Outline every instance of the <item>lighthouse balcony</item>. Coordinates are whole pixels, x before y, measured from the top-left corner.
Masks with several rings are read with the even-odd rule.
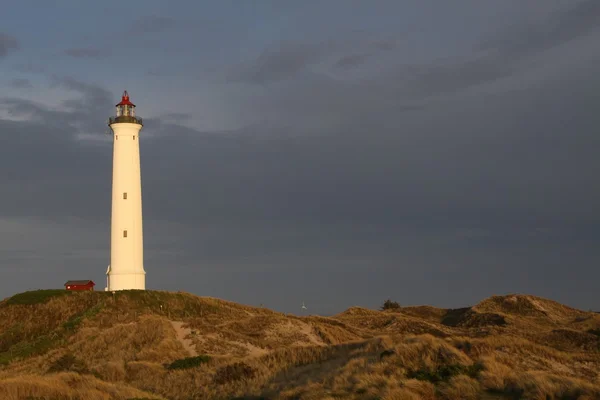
[[[108,123],[109,126],[116,123],[131,123],[138,124],[143,126],[143,122],[141,117],[133,116],[118,116],[116,117],[110,117]]]

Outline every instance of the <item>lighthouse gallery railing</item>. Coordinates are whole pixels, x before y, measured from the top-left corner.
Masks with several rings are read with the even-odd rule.
[[[143,125],[143,121],[141,117],[133,116],[120,116],[116,117],[110,117],[108,121],[108,125],[110,125],[116,123],[135,123],[141,125]]]

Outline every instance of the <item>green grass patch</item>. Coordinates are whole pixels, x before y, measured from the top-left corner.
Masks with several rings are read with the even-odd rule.
[[[18,323],[3,332],[0,336],[0,353],[7,351],[11,347],[16,344],[23,340],[24,336],[22,324]]]
[[[49,290],[42,290],[30,291],[17,294],[11,297],[6,301],[5,305],[28,305],[41,304],[46,302],[52,298],[57,297],[73,294],[71,293],[73,292],[62,289],[53,289]]]
[[[587,332],[596,336],[600,338],[600,329],[589,329]]]
[[[116,292],[112,295],[114,300],[113,307],[118,307],[124,301],[130,308],[144,312],[147,311],[157,314],[166,314],[176,318],[184,318],[192,316],[206,316],[210,314],[218,314],[223,311],[220,307],[213,305],[206,304],[199,299],[183,293],[143,290],[125,290]]]
[[[84,319],[93,317],[101,311],[103,304],[100,303],[88,309],[82,313],[74,316],[64,323],[63,324],[63,328],[68,331],[75,331],[78,327],[83,321]]]
[[[235,381],[251,379],[255,376],[256,372],[254,368],[243,362],[236,362],[236,363],[222,367],[217,370],[215,375],[213,379],[214,383],[221,385]]]
[[[61,357],[52,363],[46,373],[56,373],[68,371],[83,374],[89,373],[89,371],[83,362],[71,354],[66,354]]]
[[[460,364],[445,365],[441,366],[434,370],[424,368],[417,370],[412,370],[407,373],[407,377],[410,379],[414,379],[431,382],[435,384],[440,382],[444,382],[457,375],[466,375],[472,378],[476,378],[483,369],[482,364],[476,363],[469,366],[458,365]]]
[[[177,360],[165,367],[170,370],[183,369],[187,369],[196,367],[209,362],[211,359],[211,357],[207,355],[201,355],[199,356],[186,358]]]
[[[54,338],[48,335],[44,335],[39,337],[32,341],[23,341],[13,346],[8,350],[0,354],[0,365],[8,365],[12,360],[22,358],[43,354],[58,344],[60,338],[56,337]]]
[[[7,365],[12,361],[16,359],[20,359],[43,354],[57,345],[77,329],[84,319],[92,317],[101,311],[103,304],[99,303],[79,314],[73,316],[68,320],[62,324],[62,329],[57,329],[52,332],[37,337],[33,339],[23,340],[20,334],[18,324],[0,336],[0,365]],[[64,291],[66,294],[71,292]]]

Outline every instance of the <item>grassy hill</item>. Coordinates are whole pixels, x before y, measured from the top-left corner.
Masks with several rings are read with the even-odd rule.
[[[457,309],[442,309],[425,306],[378,311],[355,307],[332,317],[298,317],[212,298],[158,291],[88,292],[70,292],[62,290],[45,290],[21,293],[0,302],[0,399],[94,400],[99,399],[320,399],[600,399],[600,314],[577,310],[543,298],[522,295],[494,296],[472,307]]]

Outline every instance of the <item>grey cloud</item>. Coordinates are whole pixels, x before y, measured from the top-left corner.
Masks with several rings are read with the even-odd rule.
[[[514,57],[529,56],[533,52],[543,51],[570,41],[599,29],[600,25],[600,3],[595,0],[583,0],[571,3],[563,9],[559,9],[551,13],[544,20],[501,33],[495,37],[484,41],[480,47],[484,50],[495,49],[507,57]]]
[[[15,50],[19,48],[19,44],[16,38],[10,35],[0,32],[0,59],[6,57],[10,52]]]
[[[70,110],[64,113],[70,118],[71,125],[76,126],[81,130],[88,132],[98,132],[100,126],[106,126],[106,122],[107,114],[112,108],[116,104],[114,95],[105,89],[93,84],[85,83],[69,77],[54,76],[50,77],[52,85],[62,87],[80,94],[80,97],[64,101],[62,105]]]
[[[135,34],[154,33],[162,32],[175,26],[175,20],[171,17],[152,15],[144,16],[134,21],[128,32]]]
[[[19,72],[26,73],[41,74],[45,72],[46,72],[46,68],[44,66],[30,62],[26,63],[15,64],[14,68],[15,70]]]
[[[528,62],[545,51],[588,34],[593,31],[600,32],[600,4],[593,0],[583,0],[574,5],[570,4],[565,8],[554,10],[546,18],[524,25],[510,26],[490,39],[483,40],[475,49],[475,53],[460,57],[455,57],[424,65],[406,65],[398,67],[397,71],[388,78],[394,82],[398,91],[403,91],[406,95],[424,98],[458,92],[477,86],[491,83],[516,76],[525,72],[534,65]]]
[[[4,147],[0,163],[7,173],[9,195],[5,196],[3,205],[5,212],[13,212],[15,216],[23,212],[33,215],[64,215],[62,211],[52,208],[59,206],[64,200],[65,195],[75,188],[82,178],[85,183],[100,171],[86,169],[90,166],[99,166],[102,162],[102,153],[109,145],[87,146],[84,153],[76,138],[79,133],[102,135],[105,130],[105,117],[112,108],[111,96],[108,92],[97,86],[80,82],[71,78],[54,77],[54,84],[76,92],[80,94],[79,98],[63,103],[64,109],[56,110],[24,99],[8,98],[0,98],[0,109],[10,116],[21,119],[21,121],[0,121],[0,130],[4,135],[5,140],[12,140],[10,150]],[[21,182],[37,182],[29,188],[31,196],[18,200],[24,194],[18,190]],[[34,168],[22,164],[24,155],[37,161]],[[47,195],[48,202],[36,204],[40,195],[53,187]],[[89,193],[95,193],[102,184],[85,189]],[[86,170],[86,175],[77,174]],[[95,203],[92,198],[89,204]]]
[[[469,303],[498,292],[523,291],[587,306],[596,300],[599,258],[597,248],[600,194],[596,173],[600,166],[595,149],[599,148],[597,101],[598,83],[592,66],[513,91],[480,92],[462,96],[459,90],[512,75],[519,66],[494,47],[475,55],[432,65],[412,65],[362,81],[345,82],[312,72],[310,66],[324,59],[300,49],[302,57],[282,56],[291,62],[264,61],[280,81],[264,90],[236,92],[236,99],[247,96],[233,115],[244,112],[257,118],[242,130],[227,132],[202,132],[176,123],[188,116],[174,113],[146,119],[140,140],[144,189],[145,238],[149,287],[193,292],[293,311],[304,297],[311,310],[334,312],[348,306],[348,301],[375,307],[386,296],[405,302],[450,305]],[[25,253],[39,251],[45,256],[41,274],[35,274],[47,286],[56,281],[57,271],[67,277],[83,274],[101,282],[108,258],[111,169],[111,143],[75,140],[79,132],[101,132],[119,94],[69,78],[56,78],[55,83],[79,95],[60,112],[22,99],[4,99],[0,108],[11,116],[30,117],[28,121],[0,121],[1,212],[27,226],[0,224],[0,237],[18,250],[10,255],[12,269],[32,268]],[[251,82],[270,82],[267,70],[252,69],[243,76]],[[0,297],[29,284],[22,273],[7,287],[0,287]],[[343,280],[322,280],[323,274],[335,272]],[[433,94],[453,92],[453,96],[430,99]],[[35,215],[44,222],[25,223]],[[17,240],[16,232],[31,240]],[[76,240],[85,231],[87,240]],[[72,216],[85,222],[73,223]]]
[[[87,98],[90,98],[96,101],[105,102],[110,102],[111,93],[104,89],[96,85],[91,84],[79,81],[71,77],[62,77],[57,75],[53,75],[52,80],[53,84],[61,86],[67,89],[72,90],[78,92]]]
[[[368,60],[377,56],[382,53],[386,53],[396,49],[398,44],[398,37],[392,37],[381,39],[370,39],[364,31],[361,36],[367,36],[367,38],[355,37],[353,42],[348,43],[348,45],[362,49],[362,51],[351,54],[343,55],[334,63],[334,67],[344,69],[352,68],[363,64]]]
[[[170,122],[179,122],[187,120],[189,120],[192,116],[191,114],[187,113],[171,112],[173,113],[168,113],[161,116],[160,115],[160,120],[162,120]]]
[[[425,64],[399,64],[395,71],[385,74],[392,88],[384,91],[401,93],[406,98],[421,99],[458,92],[481,85],[492,83],[513,77],[526,71],[533,64],[526,62],[545,51],[595,31],[600,33],[600,3],[593,0],[584,0],[574,4],[569,4],[565,7],[550,12],[547,17],[526,24],[506,27],[492,38],[483,40],[480,45],[476,46],[473,54],[443,59],[439,61]],[[362,64],[374,54],[369,52],[342,56],[334,66],[342,69]],[[390,40],[378,41],[383,49],[393,49],[395,41]]]
[[[334,63],[334,67],[341,68],[350,68],[362,64],[368,59],[377,55],[377,53],[390,51],[396,48],[396,38],[391,38],[372,40],[364,37],[368,35],[364,32],[360,32],[360,37],[355,37],[310,44],[304,44],[288,42],[281,42],[276,46],[265,49],[253,62],[239,66],[229,73],[229,80],[263,84],[269,82],[274,82],[296,77],[312,65],[320,63],[337,54],[349,51],[353,48],[364,48],[361,53],[356,53],[337,56],[338,60]]]
[[[600,195],[597,185],[589,186],[598,165],[591,150],[599,144],[591,129],[598,117],[594,113],[593,70],[586,76],[562,76],[534,90],[465,97],[456,102],[456,98],[429,104],[426,112],[418,109],[400,114],[397,109],[407,97],[401,86],[390,88],[384,82],[348,85],[333,80],[303,79],[278,91],[272,91],[263,98],[253,98],[257,114],[269,113],[281,118],[282,122],[294,120],[289,128],[305,132],[312,128],[321,130],[316,138],[295,141],[284,135],[271,137],[281,148],[265,154],[262,161],[276,167],[277,174],[293,177],[294,185],[285,185],[275,191],[279,206],[286,204],[285,195],[291,192],[304,207],[304,217],[359,219],[363,212],[371,218],[381,209],[381,219],[409,222],[435,220],[436,216],[427,211],[444,207],[458,219],[474,225],[482,215],[500,224],[509,212],[514,216],[510,223],[536,223],[533,215],[526,212],[526,208],[535,208],[539,214],[556,218],[574,218],[580,222],[598,218],[592,211],[595,199]],[[568,193],[580,192],[584,186],[589,191],[578,208],[561,209]],[[571,164],[563,157],[578,153],[578,164],[586,163],[585,169]],[[312,197],[299,189],[309,186],[319,194]],[[567,119],[576,123],[564,131],[555,128],[565,125]],[[532,190],[531,181],[546,188],[542,191]],[[497,217],[488,209],[503,208]],[[378,204],[368,211],[364,210],[365,204]],[[271,177],[268,181],[273,185],[282,182]],[[283,216],[292,209],[280,209]],[[325,214],[317,213],[319,209],[328,210]],[[436,199],[444,199],[444,206]]]
[[[500,79],[510,77],[517,69],[512,63],[496,54],[483,52],[467,58],[444,63],[425,65],[419,67],[413,66],[405,69],[401,68],[396,75],[404,76],[399,89],[404,90],[407,95],[419,96],[424,97],[455,92]]]
[[[269,115],[269,119],[276,125],[286,125],[287,133],[297,132],[308,136],[315,130],[321,133],[346,129],[346,125],[355,131],[357,126],[382,123],[386,124],[407,112],[423,110],[428,104],[402,88],[403,81],[383,75],[370,80],[346,81],[315,73],[302,72],[297,79],[272,88],[269,92],[263,95],[254,95],[251,104],[245,106],[246,112],[253,115]]]
[[[508,92],[490,99],[443,104],[443,112],[390,113],[389,97],[378,103],[383,86],[339,87],[332,82],[315,81],[303,92],[293,85],[289,92],[306,98],[294,100],[296,130],[305,129],[304,104],[314,100],[320,86],[330,107],[315,106],[310,113],[313,122],[332,112],[346,114],[346,120],[311,136],[287,136],[276,124],[270,137],[261,136],[264,126],[257,125],[235,133],[202,132],[170,123],[168,119],[147,118],[141,139],[149,287],[184,290],[247,302],[271,304],[290,310],[298,296],[310,296],[314,306],[332,312],[348,306],[343,294],[336,292],[336,299],[327,297],[325,288],[310,284],[325,272],[338,271],[346,277],[340,288],[357,294],[364,285],[379,288],[351,301],[376,306],[380,293],[397,293],[397,277],[416,287],[435,287],[435,293],[420,294],[415,290],[406,295],[413,302],[465,302],[488,296],[490,291],[521,290],[542,294],[555,289],[544,282],[525,284],[527,273],[537,275],[551,264],[554,272],[564,258],[557,249],[569,247],[576,256],[568,260],[575,275],[597,260],[589,238],[597,236],[599,190],[594,173],[600,168],[594,150],[599,144],[593,127],[600,123],[592,100],[598,86],[589,87],[589,76],[577,76],[517,96]],[[57,268],[66,276],[82,272],[101,279],[108,256],[111,156],[110,143],[94,146],[73,140],[78,128],[59,124],[64,115],[45,114],[45,123],[2,121],[0,131],[6,145],[0,147],[0,167],[4,173],[0,209],[7,216],[51,218],[56,238],[73,215],[94,226],[94,247],[70,237],[53,250],[44,248],[47,268]],[[442,290],[447,284],[459,285],[466,275],[480,283],[465,297],[451,297]],[[102,98],[103,89],[68,79],[63,83],[83,96]],[[529,235],[538,227],[563,232],[555,237]],[[592,301],[585,293],[595,293],[591,285],[578,291],[577,303]],[[271,289],[275,282],[288,288],[285,294]],[[568,154],[579,154],[575,164],[566,161]],[[243,281],[262,290],[245,291]],[[570,120],[568,135],[558,129]],[[296,281],[301,288],[287,286],[287,280]],[[76,258],[63,256],[67,251],[76,251]],[[19,255],[11,255],[14,265],[19,265]],[[271,100],[280,104],[282,92]]]
[[[65,54],[71,57],[76,58],[92,58],[97,59],[106,56],[106,52],[96,48],[73,48],[65,50]]]
[[[64,112],[51,110],[44,106],[31,101],[17,98],[0,98],[0,105],[7,114],[13,117],[23,117],[28,118],[32,121],[54,124],[56,125],[69,123],[70,115]]]
[[[151,68],[146,71],[146,74],[150,76],[161,77],[169,76],[173,74],[170,73],[163,69]]]
[[[272,81],[278,81],[292,77],[313,63],[318,62],[328,49],[331,48],[332,44],[325,43],[314,45],[308,45],[296,43],[281,43],[276,47],[265,49],[252,64],[238,67],[237,71],[233,71],[228,78],[233,81],[241,81],[262,84]]]
[[[10,86],[14,88],[21,89],[32,88],[33,86],[31,82],[27,79],[23,78],[15,78],[10,82]]]
[[[584,0],[566,9],[560,9],[553,12],[545,19],[526,25],[508,28],[491,39],[485,40],[476,49],[475,54],[455,59],[444,60],[436,64],[405,67],[398,71],[397,76],[409,77],[401,87],[411,95],[432,96],[451,93],[514,76],[530,68],[532,64],[525,62],[535,58],[538,54],[590,33],[600,25],[600,5],[597,1]]]
[[[339,59],[335,64],[335,67],[342,68],[349,68],[357,66],[364,63],[372,54],[366,53],[364,54],[356,54],[344,56]]]
[[[377,49],[385,51],[389,51],[393,50],[397,48],[397,39],[395,38],[389,38],[387,39],[383,39],[374,41],[372,44]]]

